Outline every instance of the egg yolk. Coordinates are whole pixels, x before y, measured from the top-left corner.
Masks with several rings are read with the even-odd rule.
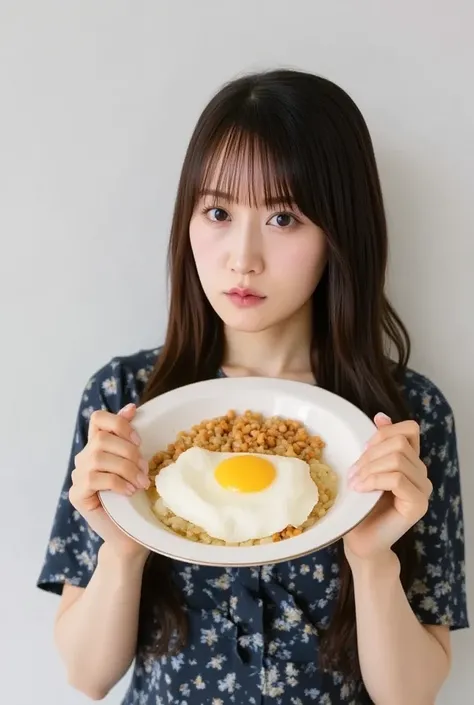
[[[238,456],[225,459],[215,468],[215,477],[217,481],[223,488],[241,493],[258,492],[264,490],[274,481],[276,474],[275,467],[270,461],[265,458],[248,455]]]

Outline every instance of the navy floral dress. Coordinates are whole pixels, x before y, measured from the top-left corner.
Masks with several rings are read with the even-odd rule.
[[[371,702],[362,682],[349,680],[341,674],[321,672],[317,667],[318,633],[328,624],[339,589],[336,547],[332,546],[297,560],[258,568],[230,569],[203,567],[174,562],[172,567],[174,578],[182,594],[189,620],[190,634],[188,645],[180,654],[154,660],[138,645],[133,677],[123,705],[225,705],[301,705],[313,702],[323,705],[360,705]],[[427,465],[434,489],[427,514],[416,526],[416,548],[424,568],[424,577],[414,585],[408,597],[415,613],[422,623],[448,625],[452,630],[467,627],[464,561],[463,516],[455,430],[452,410],[440,391],[425,377],[409,370],[405,385],[406,397],[421,427],[423,460]],[[152,350],[113,360],[93,377],[86,386],[80,406],[71,455],[38,585],[41,589],[60,594],[65,583],[86,587],[95,568],[100,541],[69,503],[68,492],[74,457],[86,444],[88,423],[91,413],[100,408],[116,412],[128,402],[137,402],[159,351]]]

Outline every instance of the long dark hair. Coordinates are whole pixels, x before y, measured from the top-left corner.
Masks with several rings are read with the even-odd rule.
[[[346,398],[371,417],[383,410],[396,422],[409,416],[400,387],[409,357],[410,342],[406,330],[384,294],[388,246],[383,200],[372,143],[365,121],[352,99],[333,82],[304,72],[280,70],[241,77],[223,87],[207,105],[196,126],[186,154],[179,183],[169,245],[170,311],[165,343],[141,400],[145,402],[176,387],[215,377],[222,362],[224,347],[223,325],[206,298],[199,281],[189,241],[189,224],[202,190],[210,186],[237,196],[244,168],[249,202],[257,201],[252,170],[257,159],[262,174],[266,201],[276,197],[283,203],[293,203],[326,234],[329,254],[327,268],[313,295],[312,367],[318,385]],[[151,641],[157,654],[182,646],[186,639],[186,620],[165,559],[153,554],[149,560],[143,582],[141,638]],[[354,596],[351,572],[341,549],[340,594],[329,628],[323,633],[322,666],[354,672],[358,671]],[[412,578],[415,555],[410,531],[395,545],[402,564],[402,581],[407,589]]]

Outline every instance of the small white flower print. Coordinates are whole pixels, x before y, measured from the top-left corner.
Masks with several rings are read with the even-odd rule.
[[[263,648],[263,638],[262,634],[258,633],[247,635],[243,635],[238,638],[239,645],[243,648],[249,648],[254,651],[258,651],[259,649]]]
[[[213,656],[207,664],[206,668],[211,668],[217,670],[222,670],[223,665],[224,663],[227,659],[227,657],[222,654],[218,654],[220,655]]]
[[[452,591],[452,587],[450,582],[446,581],[441,581],[435,585],[434,590],[434,594],[436,598],[439,598],[446,595],[450,594]]]
[[[171,660],[170,658],[172,668],[175,672],[181,670],[185,660],[184,654],[182,653],[181,653],[176,655],[171,656]]]
[[[94,406],[90,406],[82,408],[81,412],[81,416],[85,419],[89,420],[95,410]],[[78,441],[75,442],[78,443]]]
[[[284,619],[291,625],[298,624],[301,620],[301,611],[294,607],[289,605],[285,605],[283,609],[284,613]]]
[[[149,373],[148,369],[144,368],[142,368],[137,371],[136,376],[137,381],[144,383],[146,383],[147,382],[149,377]]]
[[[421,595],[425,595],[428,591],[428,589],[425,582],[420,580],[415,580],[410,590],[410,596]]]
[[[218,578],[214,579],[208,581],[208,584],[213,588],[219,590],[229,590],[231,583],[231,576],[226,572],[221,574]]]
[[[117,381],[115,377],[111,377],[104,380],[101,385],[105,395],[108,396],[117,395]]]
[[[228,673],[224,679],[218,681],[218,690],[227,692],[230,694],[234,693],[236,686],[236,673]]]
[[[79,565],[86,567],[89,572],[93,571],[95,567],[95,560],[86,550],[76,554],[77,560]]]
[[[421,603],[422,609],[433,614],[436,614],[439,610],[438,604],[432,596],[425,596],[422,601]]]
[[[317,582],[322,582],[324,579],[324,567],[319,564],[315,566],[313,573],[313,579],[319,581]]]
[[[208,629],[201,629],[201,643],[208,645],[206,646],[211,646],[218,642],[218,638],[217,633],[215,628]]]
[[[189,697],[191,695],[191,691],[190,687],[188,683],[184,683],[179,686],[179,691],[181,695],[185,697]]]
[[[294,663],[287,663],[285,667],[285,671],[286,679],[285,681],[288,686],[292,687],[296,687],[298,684],[298,680],[297,675],[298,677],[299,672]]]
[[[453,623],[453,613],[450,607],[446,607],[445,611],[444,612],[440,617],[440,624],[447,626],[451,626]]]
[[[202,676],[198,675],[194,680],[193,682],[197,690],[202,690],[206,688],[206,685],[202,678]]]
[[[454,425],[454,418],[453,414],[450,414],[446,416],[445,421],[446,429],[449,436],[453,433]]]
[[[414,546],[415,550],[419,557],[424,556],[425,554],[425,547],[423,542],[421,541],[415,541]]]
[[[440,578],[442,575],[442,568],[443,567],[438,564],[436,565],[429,563],[426,567],[425,569],[428,576],[434,578]]]
[[[49,545],[49,553],[54,556],[59,553],[63,553],[65,549],[66,541],[59,537],[55,537],[50,540]]]

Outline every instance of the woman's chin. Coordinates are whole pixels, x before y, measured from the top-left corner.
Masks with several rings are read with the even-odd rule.
[[[270,321],[267,317],[259,316],[225,316],[227,317],[220,316],[227,330],[236,331],[244,333],[259,333],[265,331],[278,325],[278,321]]]
[[[217,310],[216,312],[219,316],[227,329],[250,333],[255,333],[263,331],[269,327],[269,322],[265,316],[249,310],[240,312],[221,311]]]

